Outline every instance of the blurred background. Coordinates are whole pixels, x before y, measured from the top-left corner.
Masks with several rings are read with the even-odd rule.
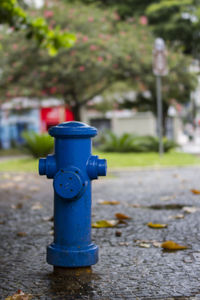
[[[23,169],[34,170],[35,160],[28,157],[31,155],[35,158],[46,155],[53,151],[53,140],[47,133],[49,128],[65,121],[81,121],[99,128],[99,136],[95,139],[94,144],[97,153],[106,152],[111,167],[125,167],[155,165],[184,165],[199,164],[200,140],[200,7],[200,0],[175,1],[157,0],[118,0],[44,0],[0,0],[0,149],[0,170]],[[155,42],[156,38],[162,38],[165,48],[160,61],[156,62],[165,68],[166,72],[156,73],[155,68],[156,55]],[[162,121],[158,123],[158,111],[157,107],[158,93],[156,82],[158,76],[161,80],[160,93],[162,104]],[[159,156],[159,135],[162,126],[163,157]],[[18,158],[19,154],[27,157]],[[8,158],[12,155],[12,163]]]

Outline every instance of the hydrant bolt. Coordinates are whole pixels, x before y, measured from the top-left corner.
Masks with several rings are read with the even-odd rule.
[[[91,181],[99,176],[105,176],[107,167],[105,159],[101,159],[91,154],[91,138],[97,135],[97,129],[80,122],[66,122],[50,128],[49,134],[55,138],[55,153],[39,160],[39,174],[53,179],[54,195],[54,242],[47,247],[47,262],[56,267],[84,267],[94,265],[98,260],[98,246],[92,243],[91,238]]]

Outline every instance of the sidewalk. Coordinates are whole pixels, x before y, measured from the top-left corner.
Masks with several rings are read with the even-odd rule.
[[[93,222],[103,219],[111,220],[115,219],[115,213],[123,213],[133,218],[115,228],[103,228],[93,229],[93,241],[100,246],[100,258],[99,263],[92,267],[92,273],[56,275],[52,273],[52,266],[46,264],[46,245],[52,241],[52,223],[50,219],[53,213],[53,194],[52,181],[32,174],[1,174],[0,189],[0,237],[1,241],[0,254],[0,294],[2,300],[20,290],[33,295],[33,299],[48,300],[99,299],[103,300],[128,299],[200,299],[200,195],[195,195],[189,190],[194,189],[200,189],[200,168],[188,167],[154,170],[126,171],[114,173],[112,178],[98,180],[93,182]],[[182,245],[188,245],[188,250],[173,252],[164,252],[159,244],[167,240],[172,240]],[[167,228],[161,229],[152,229],[147,226],[148,222],[169,224]],[[102,205],[98,202],[102,200],[112,200],[119,201],[120,205]],[[189,211],[184,207],[190,207]]]

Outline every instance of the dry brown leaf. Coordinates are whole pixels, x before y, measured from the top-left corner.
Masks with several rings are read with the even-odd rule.
[[[195,189],[191,189],[191,192],[194,194],[200,194],[200,190]]]
[[[132,218],[124,214],[120,213],[116,213],[115,216],[118,220],[125,220],[132,219]]]
[[[96,223],[92,223],[92,227],[95,228],[104,228],[115,227],[119,222],[116,220],[100,220],[98,221],[94,222]]]
[[[174,241],[168,240],[170,241],[166,241],[161,244],[161,247],[166,250],[182,250],[189,249],[187,248],[189,247],[185,246],[175,243]]]
[[[21,291],[22,290],[17,290],[19,291],[15,294],[11,296],[9,296],[4,300],[30,300],[34,297],[30,294],[26,294]]]
[[[98,204],[105,205],[117,205],[121,203],[118,201],[108,201],[104,200],[106,201],[102,200],[98,202]]]
[[[189,213],[195,213],[198,209],[195,207],[189,207],[185,206],[187,207],[183,207],[183,211],[186,213],[187,213],[191,214]]]
[[[18,231],[17,236],[22,237],[28,236],[27,235],[27,233],[25,232],[19,232]]]
[[[147,225],[147,226],[151,228],[158,229],[167,228],[168,226],[168,224],[162,224],[149,222]]]

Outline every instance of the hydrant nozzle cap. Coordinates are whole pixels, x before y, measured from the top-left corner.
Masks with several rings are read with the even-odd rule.
[[[72,121],[70,122],[65,122],[58,125],[50,128],[49,130],[49,134],[54,137],[68,137],[66,136],[73,137],[92,137],[97,135],[97,129],[94,127],[89,126],[81,122]]]

